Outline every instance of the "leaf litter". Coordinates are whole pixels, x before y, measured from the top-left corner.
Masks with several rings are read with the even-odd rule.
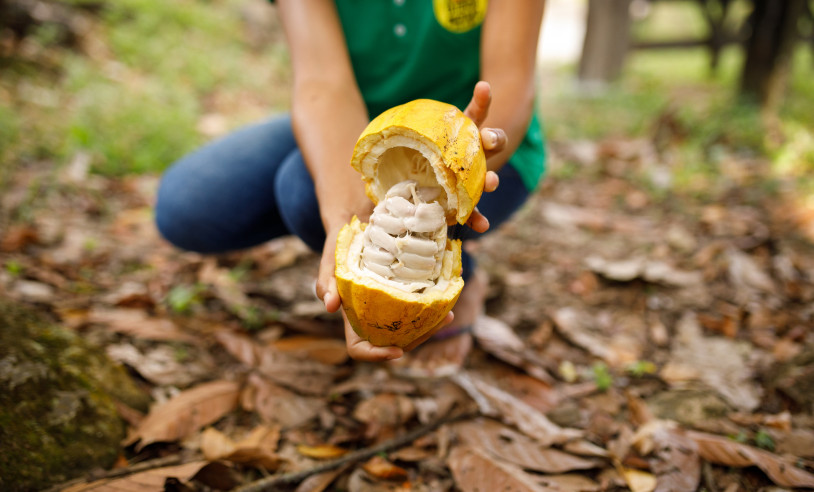
[[[408,380],[378,365],[347,360],[339,318],[320,312],[311,292],[319,258],[296,239],[284,238],[248,251],[211,257],[176,251],[157,236],[148,207],[154,202],[156,176],[74,179],[81,167],[59,179],[67,180],[47,203],[18,214],[25,201],[14,193],[4,196],[0,236],[0,294],[48,312],[54,320],[102,345],[137,376],[157,402],[145,416],[120,405],[132,428],[121,450],[131,464],[174,453],[190,462],[103,480],[124,490],[145,490],[174,478],[193,490],[214,487],[215,475],[229,476],[229,489],[271,475],[314,471],[299,481],[304,490],[501,490],[509,486],[517,490],[689,490],[711,480],[722,490],[733,470],[747,469],[761,487],[812,487],[812,399],[803,389],[811,387],[814,306],[814,247],[789,219],[783,197],[764,197],[757,203],[735,188],[720,195],[715,205],[681,194],[681,205],[649,197],[639,181],[625,179],[626,173],[644,172],[642,159],[660,159],[645,140],[556,143],[552,163],[577,155],[588,172],[582,177],[550,177],[516,218],[478,243],[473,251],[491,278],[487,314],[474,328],[476,346],[464,371],[442,381]],[[328,471],[317,468],[457,413],[464,416],[370,459],[340,463]],[[703,410],[672,420],[667,397],[685,398]],[[636,405],[619,396],[624,389],[651,403],[651,419],[636,417]],[[12,177],[10,190],[28,187],[35,178],[29,168]],[[103,487],[89,477],[82,490]]]

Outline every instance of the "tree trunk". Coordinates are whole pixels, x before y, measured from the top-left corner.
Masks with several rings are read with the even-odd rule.
[[[628,51],[631,21],[629,11],[631,0],[590,0],[586,31],[579,69],[579,79],[584,82],[598,82],[602,83],[612,81],[620,75]]]
[[[753,0],[754,10],[752,17],[752,34],[746,44],[746,59],[741,79],[741,94],[758,103],[767,110],[774,110],[779,103],[785,90],[794,46],[798,36],[797,23],[804,11],[806,0]]]

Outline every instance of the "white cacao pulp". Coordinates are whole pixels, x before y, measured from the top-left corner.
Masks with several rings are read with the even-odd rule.
[[[364,242],[361,255],[361,270],[384,279],[408,292],[416,292],[434,286],[441,272],[442,259],[447,237],[447,227],[444,210],[437,201],[443,190],[439,187],[423,187],[413,180],[406,180],[393,185],[376,207],[364,232]]]

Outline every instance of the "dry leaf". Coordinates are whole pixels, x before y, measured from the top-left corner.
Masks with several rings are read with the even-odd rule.
[[[562,428],[553,423],[544,415],[523,401],[500,389],[487,383],[474,375],[464,372],[454,376],[453,380],[472,397],[478,405],[482,414],[488,416],[498,418],[507,423],[515,426],[528,436],[536,440],[543,446],[549,446],[556,443],[562,443],[582,436],[582,431],[575,429]]]
[[[648,460],[651,471],[657,476],[657,485],[656,490],[666,492],[677,490],[696,490],[700,482],[701,474],[701,464],[696,443],[677,427],[676,422],[657,420],[650,420],[637,430],[633,438],[633,445],[642,456],[651,456]]]
[[[215,332],[214,337],[226,350],[230,354],[242,363],[250,367],[255,367],[258,363],[258,358],[257,354],[259,347],[252,337],[232,330],[222,329]]]
[[[63,490],[63,492],[113,491],[122,492],[154,492],[158,490],[164,490],[164,484],[168,478],[177,478],[183,482],[187,481],[195,476],[200,469],[208,464],[204,461],[197,461],[181,465],[151,469],[121,478],[100,480],[89,483],[76,485]]]
[[[212,258],[207,258],[204,262],[199,272],[199,280],[201,283],[211,285],[217,298],[223,302],[227,309],[241,319],[245,319],[254,316],[252,309],[254,305],[252,301],[241,288],[239,284],[227,269],[218,267],[216,259]]]
[[[340,467],[340,468],[313,475],[309,477],[300,483],[295,492],[323,492],[341,475],[347,470],[349,466]]]
[[[407,396],[388,393],[380,393],[359,403],[354,410],[353,417],[360,422],[367,424],[366,436],[371,437],[379,435],[386,430],[388,431],[400,426],[407,422],[415,416],[416,409],[412,401]]]
[[[86,322],[91,323],[105,325],[115,332],[146,340],[195,342],[199,341],[195,337],[182,331],[171,320],[151,317],[142,309],[116,308],[109,309],[103,308],[95,308],[87,313]]]
[[[153,408],[136,429],[129,435],[123,444],[128,445],[138,442],[137,451],[149,444],[156,442],[168,442],[180,440],[190,435],[202,427],[212,423],[234,410],[237,406],[239,383],[221,380],[202,384],[193,388],[180,393],[164,404]]]
[[[338,371],[337,367],[312,360],[302,359],[269,346],[262,347],[259,354],[258,369],[263,375],[279,384],[299,393],[321,396],[327,394],[334,382]]]
[[[303,456],[318,459],[330,459],[339,457],[347,454],[349,450],[336,446],[328,444],[314,446],[302,445],[297,445],[297,452]]]
[[[248,383],[252,391],[250,396],[251,408],[258,413],[265,422],[271,422],[279,424],[283,429],[296,427],[314,418],[325,405],[324,401],[318,398],[308,397],[298,395],[280,386],[258,374],[254,373],[249,376]]]
[[[581,470],[594,468],[598,466],[597,462],[572,455],[556,449],[543,447],[537,442],[493,420],[481,418],[457,424],[453,428],[459,439],[463,444],[483,450],[499,459],[513,463],[526,469],[549,473],[561,473],[574,470]]]
[[[647,472],[630,468],[620,467],[619,470],[625,481],[632,492],[651,492],[655,491],[657,484],[657,480],[655,476]]]
[[[303,356],[328,365],[340,365],[347,361],[348,356],[346,344],[343,340],[323,337],[305,336],[295,336],[276,341],[271,345],[276,349],[282,352],[298,356]]]
[[[734,467],[757,466],[762,470],[778,485],[786,487],[814,487],[814,475],[797,467],[793,461],[769,452],[728,439],[720,436],[688,430],[687,436],[697,443],[700,456],[704,459],[713,463]]]
[[[204,379],[213,372],[214,364],[205,352],[196,353],[194,357],[189,357],[183,361],[179,360],[177,350],[169,345],[159,345],[142,353],[132,344],[126,343],[108,346],[106,352],[112,359],[132,367],[145,379],[155,384],[165,386],[187,387],[197,381]]]
[[[280,459],[275,452],[279,438],[279,429],[266,426],[258,426],[248,436],[237,443],[221,432],[211,427],[206,429],[201,436],[201,450],[208,461],[223,460],[243,464],[257,466],[270,470],[276,469],[280,463]]]
[[[537,483],[547,488],[546,490],[554,490],[562,492],[598,492],[608,489],[603,488],[600,484],[589,478],[580,474],[565,474],[561,475],[548,475],[535,477]]]
[[[616,333],[612,337],[598,331],[595,327],[596,323],[586,313],[582,313],[573,308],[562,308],[555,311],[552,316],[558,332],[562,337],[576,345],[583,348],[593,355],[602,359],[613,367],[617,367],[634,362],[641,359],[640,354],[642,349],[640,341],[621,333]]]
[[[751,350],[751,346],[722,337],[710,337],[704,336],[694,313],[686,312],[678,322],[670,362],[663,368],[661,376],[669,382],[681,381],[673,378],[683,378],[700,379],[716,391],[730,404],[741,409],[750,411],[758,406],[763,389],[754,381],[753,371],[748,364],[748,355]]]
[[[553,379],[545,370],[539,356],[527,347],[525,342],[515,333],[509,325],[497,319],[485,316],[480,316],[473,325],[473,334],[479,345],[487,352],[505,362],[525,371],[530,375],[547,383],[554,383]]]
[[[370,475],[379,479],[392,480],[405,480],[408,478],[408,474],[406,470],[400,467],[395,465],[381,456],[375,456],[362,465],[362,468]]]
[[[533,477],[517,466],[497,461],[475,448],[464,446],[458,446],[451,452],[447,462],[454,478],[456,486],[464,492],[500,491],[527,492],[542,492],[559,490],[538,484]]]

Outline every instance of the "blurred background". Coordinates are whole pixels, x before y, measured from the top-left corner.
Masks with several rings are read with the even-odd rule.
[[[273,8],[262,0],[121,0],[1,0],[0,7],[0,154],[4,175],[18,166],[45,161],[56,168],[79,158],[99,174],[116,175],[162,171],[174,159],[208,139],[288,107],[289,73],[287,54]],[[808,188],[814,158],[814,143],[810,132],[814,111],[814,33],[810,1],[678,0],[549,0],[540,48],[540,101],[551,142],[598,138],[615,135],[646,136],[681,140],[676,181],[705,186],[703,174],[716,171],[726,152],[769,157],[774,171],[793,177]]]

